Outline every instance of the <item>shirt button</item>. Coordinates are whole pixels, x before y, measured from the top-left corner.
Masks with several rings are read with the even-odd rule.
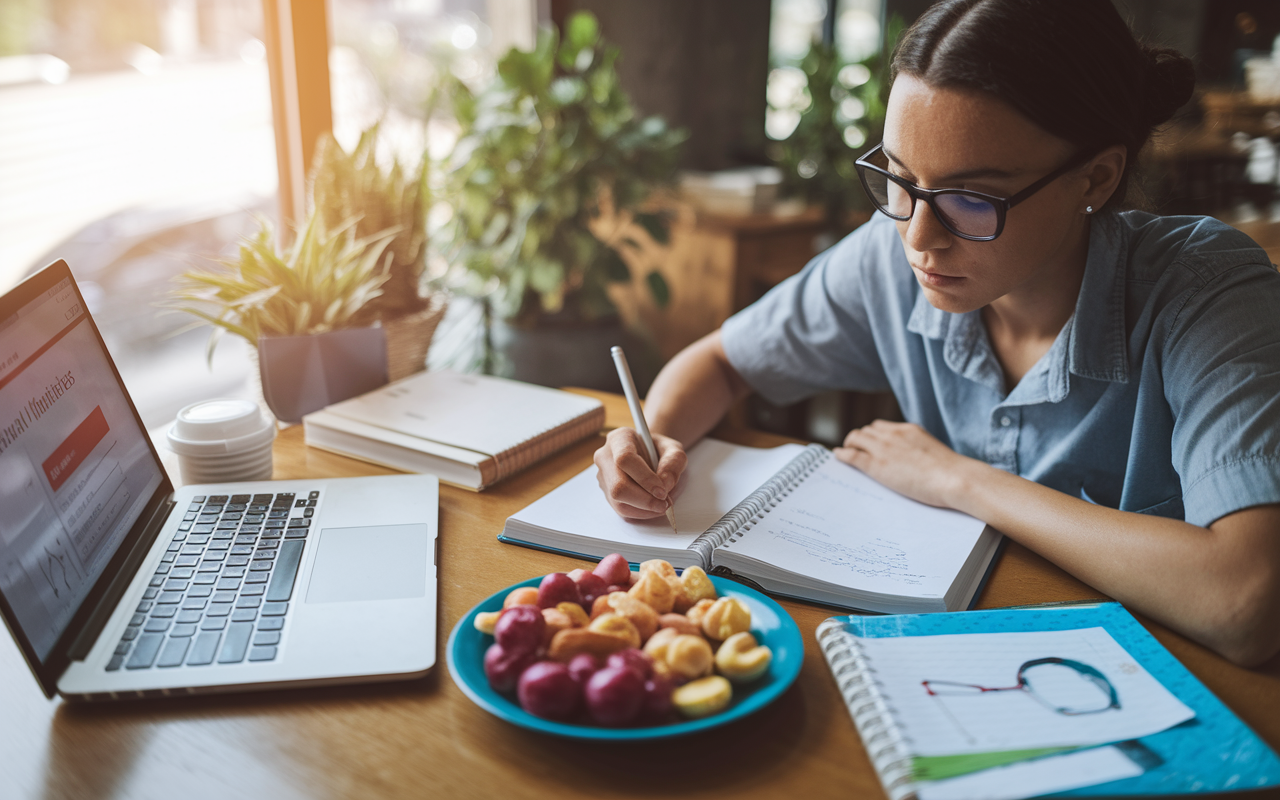
[[[1002,416],[1000,419],[1000,425],[1003,427],[1007,427],[1011,425],[1012,421],[1009,416]]]

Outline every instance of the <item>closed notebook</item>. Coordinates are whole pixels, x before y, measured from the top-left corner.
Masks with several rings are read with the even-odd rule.
[[[602,429],[605,410],[597,399],[496,377],[428,370],[303,417],[307,445],[404,471],[435,474],[445,483],[475,490],[483,489]]]
[[[768,592],[843,607],[890,613],[965,609],[976,594],[997,551],[1001,537],[978,520],[958,512],[926,506],[892,492],[818,446],[787,445],[769,449],[743,447],[707,438],[690,450],[688,466],[675,503],[676,532],[664,517],[640,523],[621,519],[607,503],[596,478],[596,467],[591,467],[508,519],[499,540],[593,559],[616,551],[634,562],[661,557],[677,567],[700,566],[706,571],[749,581]]]
[[[1062,791],[1065,796],[1118,796],[1195,793],[1267,787],[1280,784],[1280,759],[1117,603],[1092,603],[941,614],[829,618],[817,627],[817,640],[890,800],[928,800],[960,796],[1015,797]],[[1023,780],[1024,794],[1007,784]]]

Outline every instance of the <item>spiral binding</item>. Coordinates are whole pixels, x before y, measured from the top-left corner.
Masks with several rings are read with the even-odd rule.
[[[712,564],[714,550],[728,542],[735,541],[748,531],[778,504],[779,499],[790,493],[793,489],[827,459],[831,457],[830,451],[819,445],[810,445],[760,487],[723,516],[690,544],[689,549],[698,552],[704,564]]]
[[[865,749],[890,800],[915,800],[916,796],[912,770],[912,759],[901,731],[894,720],[874,670],[869,664],[857,639],[846,631],[841,618],[828,618],[817,627],[816,637],[847,706]]]

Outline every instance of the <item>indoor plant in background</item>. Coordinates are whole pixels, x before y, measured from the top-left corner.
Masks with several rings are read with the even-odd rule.
[[[297,422],[305,413],[379,386],[388,380],[384,329],[367,323],[369,304],[381,294],[388,277],[384,255],[397,230],[383,230],[370,237],[357,238],[354,219],[329,230],[321,214],[313,209],[289,247],[279,247],[271,224],[263,219],[257,234],[241,243],[237,257],[222,262],[223,269],[193,270],[179,276],[174,306],[213,326],[207,350],[210,359],[219,338],[227,332],[243,337],[257,350],[264,397],[273,413],[284,422]]]
[[[426,218],[429,201],[427,178],[428,159],[424,156],[416,170],[406,171],[394,160],[386,170],[376,162],[378,124],[363,132],[356,146],[349,154],[327,133],[318,144],[311,176],[312,203],[329,231],[338,229],[353,219],[355,238],[374,241],[382,231],[395,231],[376,270],[386,275],[379,294],[371,298],[355,315],[356,324],[381,323],[386,335],[388,377],[392,382],[423,369],[431,338],[446,309],[445,294],[431,290],[424,280],[427,241]]]
[[[514,49],[502,56],[492,81],[474,90],[458,83],[452,95],[460,133],[442,180],[453,212],[445,253],[461,289],[482,299],[486,312],[486,369],[547,385],[577,384],[617,389],[608,350],[625,335],[608,288],[631,281],[631,271],[620,253],[644,248],[643,236],[665,245],[669,235],[667,215],[646,206],[655,188],[672,181],[684,132],[669,128],[660,117],[640,118],[619,83],[615,65],[619,50],[602,42],[595,17],[581,11],[567,19],[563,40],[551,29],[543,30],[532,53]],[[643,280],[659,307],[669,300],[668,286],[660,273],[652,270]],[[627,223],[601,225],[605,219]]]

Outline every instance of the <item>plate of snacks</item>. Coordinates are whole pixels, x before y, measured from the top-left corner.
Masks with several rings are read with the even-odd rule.
[[[476,606],[453,628],[446,649],[448,669],[455,682],[473,702],[498,717],[522,727],[568,737],[601,740],[642,740],[684,735],[739,720],[771,703],[796,680],[803,661],[803,641],[795,622],[775,601],[752,589],[691,567],[678,574],[667,561],[646,561],[634,573],[623,556],[612,553],[590,571],[581,569],[533,578],[500,591]]]

